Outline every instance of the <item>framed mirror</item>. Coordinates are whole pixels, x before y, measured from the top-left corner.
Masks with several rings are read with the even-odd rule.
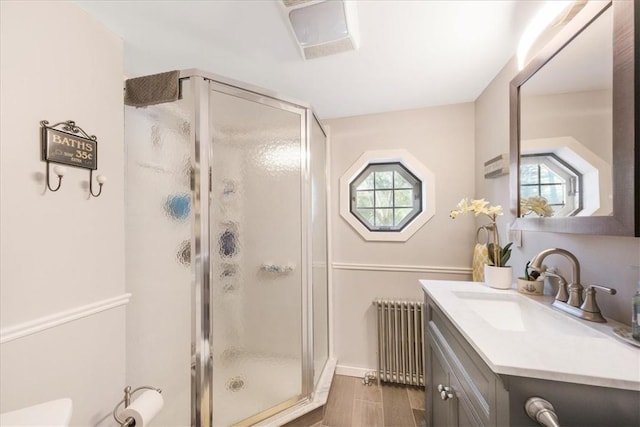
[[[640,161],[639,144],[640,124],[635,107],[639,100],[640,79],[636,70],[638,34],[634,21],[640,21],[638,8],[634,8],[634,0],[589,1],[527,65],[510,83],[510,175],[511,209],[516,218],[511,228],[520,230],[609,235],[640,236]]]

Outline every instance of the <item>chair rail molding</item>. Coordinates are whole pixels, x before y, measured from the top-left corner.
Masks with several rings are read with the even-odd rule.
[[[131,293],[125,293],[114,297],[108,298],[100,301],[76,307],[38,318],[0,329],[0,344],[2,344],[52,328],[108,310],[127,304],[131,297]]]
[[[472,267],[438,266],[414,265],[369,264],[354,263],[342,262],[332,262],[332,269],[345,270],[374,271],[405,272],[418,273],[446,274],[461,275],[467,276],[472,274]]]

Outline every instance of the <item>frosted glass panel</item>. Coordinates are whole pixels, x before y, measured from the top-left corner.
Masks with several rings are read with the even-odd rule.
[[[325,167],[326,161],[326,138],[316,120],[312,117],[310,149],[310,161],[312,217],[312,285],[313,309],[314,388],[318,383],[319,377],[328,358],[328,301],[327,230],[326,203],[327,199]]]
[[[191,133],[190,118],[193,103],[189,85],[182,87],[182,97],[179,101],[142,108],[125,107],[126,185],[125,193],[126,231],[126,275],[127,291],[133,295],[127,307],[126,380],[131,386],[152,385],[163,389],[164,408],[153,421],[157,426],[187,426],[191,424],[191,276],[191,224],[192,213],[190,183],[190,149]]]
[[[211,241],[213,360],[213,423],[217,426],[232,425],[288,401],[301,399],[302,390],[302,289],[301,178],[301,114],[213,90],[210,96],[212,186],[210,227]]]

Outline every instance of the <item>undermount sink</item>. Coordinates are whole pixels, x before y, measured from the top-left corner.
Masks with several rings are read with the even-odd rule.
[[[20,426],[41,427],[65,427],[69,425],[72,413],[72,400],[67,398],[50,401],[24,408],[0,414],[0,426],[5,427],[16,427]]]
[[[563,335],[578,337],[605,338],[603,334],[584,325],[577,321],[518,294],[503,294],[480,292],[453,291],[453,294],[472,311],[494,328],[503,331],[526,332],[542,331],[546,334]]]
[[[640,350],[615,338],[612,330],[621,324],[610,319],[605,323],[588,322],[552,308],[553,296],[531,296],[518,293],[515,289],[497,290],[476,282],[456,281],[421,280],[421,285],[428,299],[457,330],[493,372],[500,375],[541,379],[627,390],[640,391]],[[430,329],[440,316],[436,310],[426,314],[434,319],[426,321],[426,327]]]

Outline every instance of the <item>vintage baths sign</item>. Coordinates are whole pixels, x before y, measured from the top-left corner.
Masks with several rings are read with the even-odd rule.
[[[43,148],[44,160],[82,168],[97,170],[97,141],[92,139],[82,137],[54,129],[43,125],[43,138],[44,146]]]

